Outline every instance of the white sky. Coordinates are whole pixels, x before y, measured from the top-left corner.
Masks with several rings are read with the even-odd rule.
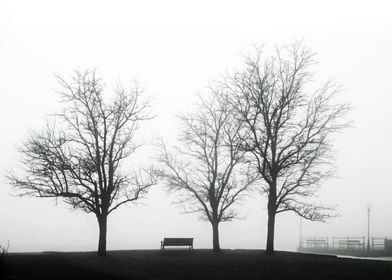
[[[324,183],[320,196],[321,201],[337,205],[341,216],[325,224],[304,222],[302,234],[320,236],[364,236],[366,232],[366,203],[372,203],[372,236],[392,236],[392,178],[389,174],[391,167],[392,119],[390,83],[392,67],[392,18],[388,1],[55,1],[4,1],[0,1],[0,132],[0,167],[4,170],[14,165],[18,156],[16,148],[27,134],[28,128],[38,128],[44,123],[45,115],[57,110],[54,73],[66,76],[74,69],[97,67],[109,90],[119,81],[126,84],[136,78],[147,92],[155,97],[155,111],[158,117],[143,130],[143,138],[148,141],[154,134],[173,139],[178,131],[174,114],[189,107],[194,94],[214,79],[240,65],[242,55],[255,44],[276,45],[304,38],[304,44],[317,52],[319,82],[332,77],[345,86],[344,98],[352,103],[354,109],[350,116],[355,121],[355,127],[338,136],[336,142],[336,164],[340,178]],[[61,201],[57,207],[52,200],[12,197],[13,192],[3,178],[0,182],[0,245],[10,240],[10,251],[74,250],[95,250],[97,245],[97,225],[94,215],[71,211]],[[195,247],[210,247],[212,242],[210,225],[197,219],[195,215],[181,215],[176,207],[170,204],[172,200],[158,185],[141,204],[122,208],[109,217],[108,249],[157,248],[163,236],[195,237]],[[240,208],[244,219],[221,225],[221,247],[226,248],[264,248],[266,233],[266,200],[256,194]],[[294,250],[299,240],[299,219],[290,213],[277,216],[276,248]],[[145,147],[145,154],[151,154],[151,148]]]

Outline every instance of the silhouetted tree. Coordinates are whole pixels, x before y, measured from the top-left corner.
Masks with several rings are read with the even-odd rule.
[[[221,97],[219,90],[213,88],[208,96],[201,97],[195,112],[179,115],[183,127],[179,138],[180,146],[175,147],[175,154],[169,152],[162,140],[160,144],[161,155],[160,160],[164,167],[158,172],[158,177],[162,179],[169,190],[176,193],[181,197],[179,201],[184,207],[185,213],[200,213],[201,218],[210,222],[212,226],[213,238],[213,251],[220,252],[219,235],[219,223],[232,220],[237,214],[233,208],[234,204],[239,202],[248,188],[255,179],[250,176],[247,169],[243,164],[244,152],[239,148],[238,133],[241,125],[235,119],[230,111],[229,103],[225,102]]]
[[[240,121],[244,123],[241,133],[242,150],[246,151],[256,170],[264,180],[265,184],[261,185],[261,190],[268,198],[268,225],[266,253],[274,253],[274,239],[275,217],[277,213],[293,211],[303,218],[314,221],[323,221],[331,215],[330,208],[321,206],[307,199],[314,195],[321,181],[331,175],[331,161],[332,135],[350,124],[344,118],[350,107],[345,103],[335,101],[339,88],[329,81],[324,86],[317,90],[312,90],[308,87],[313,75],[309,68],[315,63],[313,59],[314,55],[310,50],[296,43],[282,48],[277,48],[275,54],[262,60],[262,52],[258,48],[256,56],[247,58],[245,69],[237,72],[231,77],[227,79],[225,84],[227,93],[236,114]]]
[[[142,97],[142,92],[136,85],[130,92],[119,86],[116,89],[111,103],[104,100],[102,82],[96,78],[95,71],[76,72],[72,79],[68,82],[58,76],[62,88],[59,92],[64,108],[61,113],[53,115],[55,122],[48,124],[43,131],[33,131],[20,148],[22,156],[21,163],[21,173],[17,175],[12,171],[8,176],[10,183],[20,191],[19,195],[54,198],[62,198],[75,209],[79,209],[88,213],[94,213],[97,219],[99,227],[99,233],[98,256],[106,256],[107,216],[122,205],[139,199],[146,193],[149,187],[155,183],[151,172],[145,171],[147,175],[146,181],[142,179],[142,170],[125,172],[123,162],[140,146],[134,143],[134,135],[139,126],[140,122],[151,119],[150,107],[148,99]]]

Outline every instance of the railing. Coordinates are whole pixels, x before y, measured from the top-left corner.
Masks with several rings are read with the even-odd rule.
[[[371,240],[371,249],[374,250],[387,250],[392,251],[392,238],[384,237],[372,237]]]
[[[370,238],[369,243],[370,247],[367,246],[368,242],[367,238],[365,236],[357,237],[347,236],[349,237],[333,237],[330,239],[327,237],[302,237],[299,244],[298,251],[306,252],[330,254],[355,255],[356,256],[392,256],[392,237],[374,237]]]

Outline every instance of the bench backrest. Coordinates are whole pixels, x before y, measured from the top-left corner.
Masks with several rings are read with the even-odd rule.
[[[164,238],[163,243],[165,245],[169,245],[167,246],[174,245],[172,246],[179,245],[193,245],[193,238]]]
[[[361,241],[359,240],[340,240],[337,242],[342,243],[348,243],[346,244],[351,243],[361,243]]]
[[[326,243],[326,240],[322,239],[306,239],[305,242],[312,243]]]

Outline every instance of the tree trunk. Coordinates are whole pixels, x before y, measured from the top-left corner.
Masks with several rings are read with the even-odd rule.
[[[268,223],[267,236],[266,253],[269,254],[273,254],[274,252],[274,236],[275,226],[276,206],[276,202],[277,198],[276,191],[276,180],[274,180],[270,186],[270,188],[268,200]]]
[[[267,236],[266,253],[269,254],[273,254],[274,252],[274,234],[275,220],[275,216],[276,214],[275,209],[268,209],[268,223]]]
[[[220,252],[219,235],[219,223],[217,222],[212,222],[213,240],[213,251],[216,252]]]
[[[106,245],[107,227],[107,215],[104,215],[97,217],[99,226],[99,235],[98,252],[98,256],[106,256]]]

